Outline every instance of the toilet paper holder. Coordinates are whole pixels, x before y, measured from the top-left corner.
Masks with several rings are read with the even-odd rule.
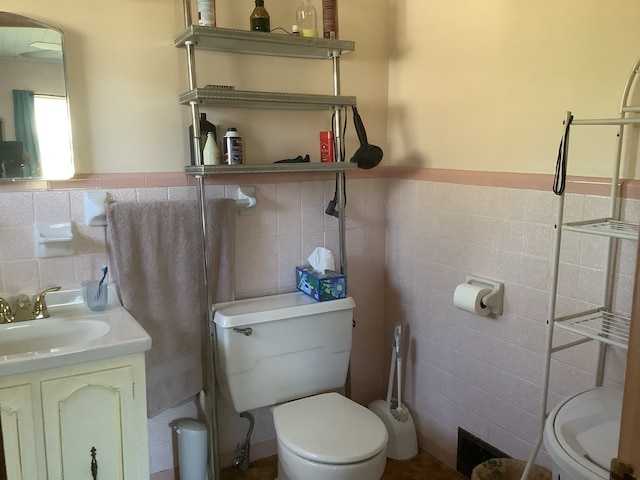
[[[482,304],[491,309],[491,314],[500,315],[503,313],[504,292],[504,283],[473,275],[467,275],[464,283],[480,287],[492,289],[491,293],[485,295],[482,299]]]

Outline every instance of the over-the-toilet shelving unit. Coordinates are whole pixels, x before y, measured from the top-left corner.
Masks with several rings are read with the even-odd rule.
[[[611,346],[626,350],[628,346],[631,316],[614,311],[614,297],[615,263],[620,241],[639,241],[639,224],[622,219],[620,195],[621,186],[620,173],[625,145],[631,138],[629,130],[640,123],[640,106],[630,105],[631,90],[640,86],[640,58],[634,66],[624,89],[618,118],[590,119],[575,119],[570,111],[566,113],[553,191],[559,196],[556,214],[552,277],[549,296],[548,319],[543,384],[540,407],[540,420],[538,436],[520,480],[526,480],[542,443],[548,411],[548,395],[552,354],[591,341],[599,342],[599,351],[594,386],[602,386],[607,348]],[[609,216],[605,218],[587,219],[575,222],[564,222],[566,177],[569,148],[569,136],[571,129],[580,126],[618,126],[616,154],[612,163],[609,203]],[[608,238],[607,247],[603,253],[606,257],[605,276],[600,307],[563,316],[557,316],[556,311],[563,233],[568,231],[588,235],[596,235]],[[579,339],[560,345],[554,345],[553,339],[556,328],[577,334]]]
[[[301,173],[308,172],[334,172],[336,176],[336,192],[339,239],[339,263],[341,272],[346,274],[345,191],[345,172],[357,169],[357,164],[345,161],[343,157],[344,147],[343,129],[346,116],[344,109],[356,106],[356,97],[341,95],[340,76],[340,56],[355,50],[355,42],[335,39],[296,37],[288,35],[205,26],[192,25],[191,0],[183,0],[185,30],[174,38],[175,47],[186,49],[188,62],[189,90],[179,96],[179,102],[190,107],[195,164],[186,166],[185,173],[195,178],[202,225],[203,264],[205,273],[205,289],[207,293],[207,310],[203,312],[204,330],[209,332],[209,338],[203,338],[203,356],[207,361],[203,368],[203,382],[206,395],[206,412],[209,446],[209,463],[213,479],[218,480],[220,476],[217,406],[215,398],[215,367],[213,347],[216,343],[215,333],[210,316],[213,304],[212,289],[208,284],[209,274],[204,180],[207,176],[233,174]],[[308,163],[254,164],[249,163],[241,165],[204,165],[201,157],[200,106],[246,108],[325,110],[332,113],[335,144],[335,161],[326,163]],[[333,66],[333,95],[327,95],[234,90],[213,85],[198,86],[196,74],[196,49],[229,53],[288,57],[331,61]]]

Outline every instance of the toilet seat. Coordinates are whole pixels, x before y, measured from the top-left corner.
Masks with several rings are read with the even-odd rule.
[[[275,407],[273,411],[274,424],[279,442],[296,455],[314,462],[337,465],[353,464],[370,459],[385,450],[388,439],[388,435],[385,425],[374,413],[362,406],[336,393],[327,393],[297,400]]]
[[[562,472],[561,477],[572,479],[604,480],[609,478],[609,467],[611,459],[617,455],[622,401],[622,390],[597,387],[596,388],[582,392],[566,399],[554,408],[547,419],[544,432],[544,443],[557,471]]]

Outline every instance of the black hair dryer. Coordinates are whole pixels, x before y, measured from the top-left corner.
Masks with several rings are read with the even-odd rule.
[[[366,131],[363,123],[356,106],[352,106],[354,125],[360,142],[360,146],[351,159],[350,162],[357,163],[358,167],[364,169],[371,169],[377,166],[381,161],[383,157],[383,152],[381,148],[377,146],[368,144]]]

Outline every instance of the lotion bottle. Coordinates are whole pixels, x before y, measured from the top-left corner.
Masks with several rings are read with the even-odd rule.
[[[203,157],[203,165],[220,165],[221,162],[220,157],[219,150],[216,139],[213,132],[207,132],[207,140],[204,148]]]

